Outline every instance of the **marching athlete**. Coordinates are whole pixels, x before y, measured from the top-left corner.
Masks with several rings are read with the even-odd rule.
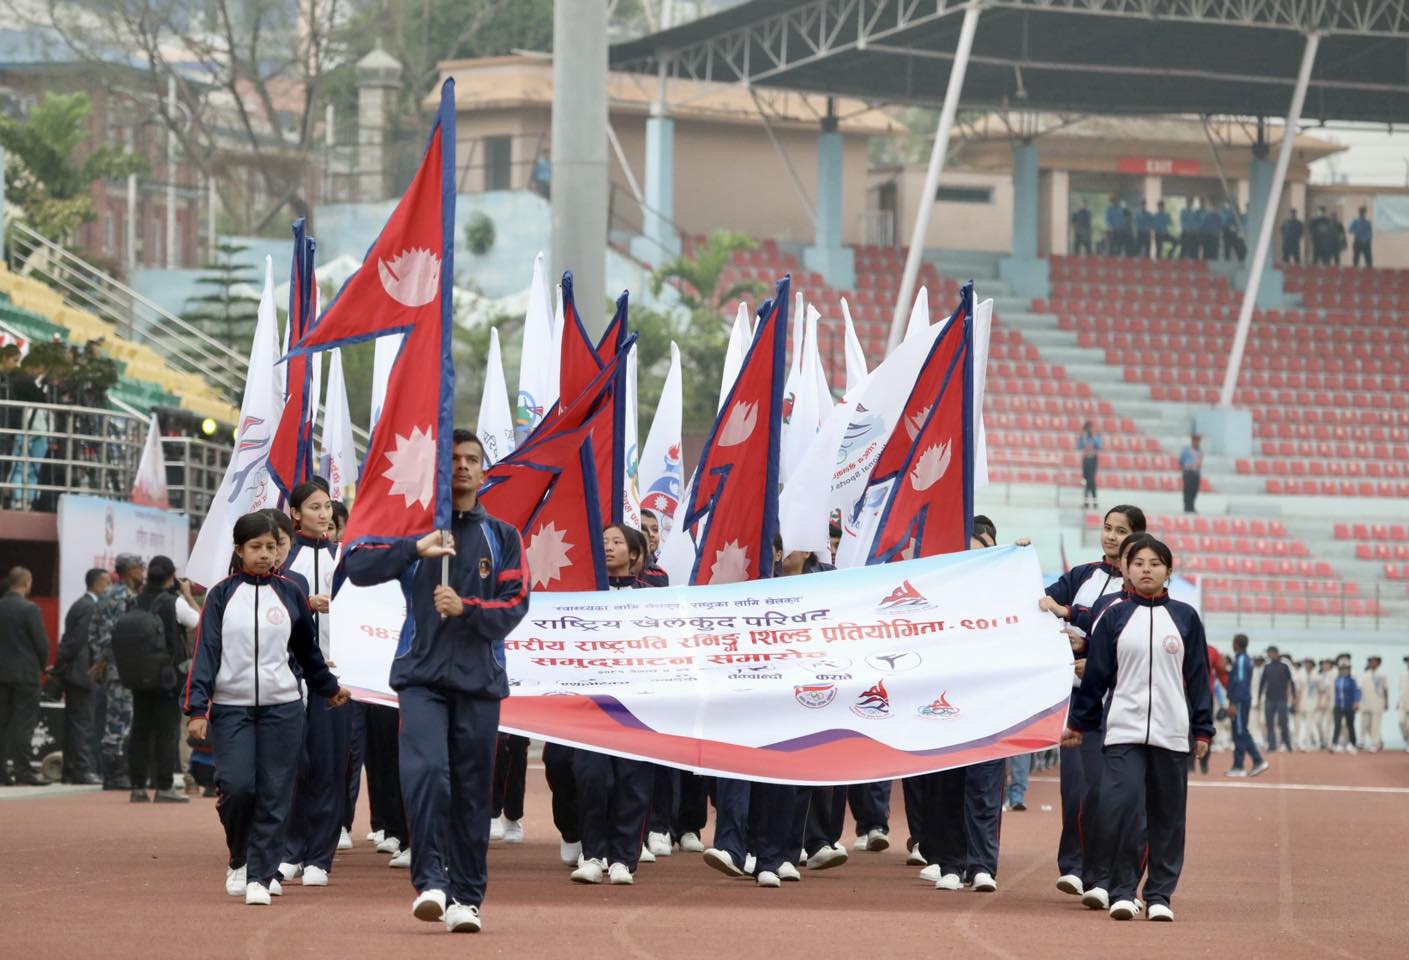
[[[390,685],[399,695],[401,726],[399,742],[401,783],[410,833],[411,880],[417,892],[412,913],[422,921],[443,920],[451,932],[478,932],[482,925],[479,910],[485,893],[493,771],[501,699],[508,695],[503,640],[527,612],[529,587],[519,534],[512,526],[487,515],[477,498],[484,474],[484,448],[474,432],[457,428],[453,435],[452,493],[454,510],[450,533],[433,532],[417,541],[405,540],[386,547],[353,548],[344,561],[349,579],[360,587],[400,579],[408,594],[408,620],[391,670]],[[442,563],[433,561],[449,556],[449,586],[441,584]]]
[[[267,905],[280,891],[277,878],[284,824],[288,818],[304,724],[300,679],[335,708],[347,703],[349,695],[328,669],[316,643],[315,630],[305,596],[287,580],[276,575],[278,525],[264,512],[245,515],[235,524],[232,575],[208,591],[185,696],[189,733],[195,740],[211,739],[219,798],[217,808],[225,828],[229,857],[226,893],[244,896],[246,904]]]

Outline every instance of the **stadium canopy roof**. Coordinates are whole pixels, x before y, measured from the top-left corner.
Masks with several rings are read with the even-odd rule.
[[[1409,122],[1409,0],[990,0],[984,2],[961,100],[966,107],[998,107],[1083,113],[1285,115],[1308,33],[1322,37],[1303,113],[1305,120]],[[655,74],[663,61],[669,76],[822,92],[884,102],[937,106],[942,100],[966,4],[960,0],[748,0],[681,26],[612,46],[612,67]]]

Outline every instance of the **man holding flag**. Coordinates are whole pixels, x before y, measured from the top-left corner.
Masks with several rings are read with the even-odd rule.
[[[450,931],[477,932],[485,886],[493,766],[500,702],[509,693],[503,665],[503,640],[527,610],[528,586],[518,531],[486,515],[477,498],[484,471],[482,443],[469,430],[452,431],[454,373],[451,353],[454,216],[455,101],[453,81],[447,79],[423,164],[363,263],[295,351],[307,352],[396,332],[406,333],[369,446],[356,502],[345,532],[347,575],[357,586],[399,580],[409,609],[389,681],[401,700],[400,771],[410,835],[415,917],[428,922],[443,919]]]

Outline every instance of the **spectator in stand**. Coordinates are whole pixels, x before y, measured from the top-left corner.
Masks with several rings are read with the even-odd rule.
[[[90,641],[91,623],[100,598],[107,590],[110,582],[108,572],[94,567],[85,574],[85,592],[70,608],[66,615],[64,629],[51,674],[63,684],[64,693],[63,782],[80,784],[101,784],[102,780],[95,772],[91,746],[94,719],[96,683],[93,675]]]
[[[1139,257],[1148,259],[1151,253],[1155,232],[1154,215],[1148,210],[1148,201],[1142,200],[1140,209],[1136,215],[1137,247]]]
[[[1377,671],[1383,662],[1379,656],[1371,656],[1368,660],[1365,671],[1360,680],[1362,695],[1359,713],[1360,721],[1360,742],[1362,749],[1372,752],[1378,752],[1383,748],[1382,733],[1383,714],[1388,709],[1388,684],[1386,678]]]
[[[1091,214],[1086,201],[1082,199],[1079,209],[1072,214],[1070,220],[1073,231],[1073,254],[1080,254],[1084,252],[1088,255],[1092,252],[1091,244],[1092,228]]]
[[[1267,770],[1269,766],[1260,753],[1248,725],[1252,710],[1252,685],[1253,665],[1251,657],[1247,653],[1249,639],[1246,634],[1239,633],[1233,637],[1234,658],[1228,677],[1228,711],[1233,724],[1233,740],[1234,754],[1232,766],[1225,774],[1230,777],[1245,777],[1250,774],[1243,767],[1245,754],[1252,762],[1251,776],[1258,776]]]
[[[1342,258],[1347,248],[1347,236],[1345,227],[1341,219],[1340,212],[1336,211],[1332,216],[1331,222],[1332,238],[1332,253],[1336,267],[1342,266]]]
[[[1338,662],[1338,674],[1334,682],[1334,723],[1331,750],[1338,752],[1356,752],[1355,716],[1361,699],[1361,690],[1351,674],[1351,665],[1347,657]],[[1346,729],[1347,743],[1342,744],[1340,740],[1342,723]]]
[[[1289,752],[1294,746],[1290,731],[1290,710],[1295,710],[1297,691],[1290,664],[1280,656],[1278,646],[1268,646],[1267,653],[1269,662],[1263,670],[1257,691],[1257,705],[1263,709],[1267,728],[1267,748],[1270,753],[1277,750],[1279,730],[1283,748]]]
[[[1113,256],[1125,253],[1122,237],[1124,226],[1124,211],[1115,194],[1111,194],[1108,199],[1108,204],[1104,213],[1106,253]]]
[[[1311,219],[1307,226],[1312,252],[1312,264],[1317,265],[1329,265],[1332,261],[1332,254],[1334,243],[1334,229],[1323,205],[1317,208],[1317,215]]]
[[[1217,260],[1219,256],[1219,245],[1223,230],[1223,217],[1207,200],[1202,203],[1202,214],[1200,224],[1200,235],[1202,243],[1202,260]]]
[[[30,763],[31,739],[39,718],[40,679],[49,656],[49,640],[45,633],[39,608],[28,597],[32,587],[32,574],[27,568],[16,566],[10,570],[6,580],[6,592],[0,596],[0,781],[7,785],[42,785],[44,781],[34,773]],[[3,767],[7,761],[13,765],[8,773]]]
[[[1137,235],[1138,231],[1136,214],[1130,207],[1126,201],[1122,200],[1120,205],[1123,218],[1121,242],[1125,256],[1136,256],[1138,252],[1138,242]]]
[[[1284,264],[1301,264],[1301,250],[1305,229],[1304,223],[1298,218],[1296,208],[1291,208],[1289,217],[1281,226],[1282,250],[1282,259]]]
[[[1373,228],[1371,222],[1366,218],[1367,207],[1361,206],[1358,210],[1358,217],[1349,224],[1349,232],[1353,240],[1353,266],[1359,267],[1363,254],[1366,268],[1373,268],[1372,244]]]
[[[1201,216],[1194,197],[1186,197],[1186,203],[1180,214],[1180,257],[1186,259],[1198,259],[1200,242]]]
[[[1159,200],[1152,218],[1152,224],[1154,235],[1155,255],[1157,259],[1172,257],[1175,251],[1176,241],[1171,232],[1172,220],[1166,209],[1164,200]]]
[[[1082,460],[1082,473],[1084,482],[1083,499],[1083,508],[1095,509],[1097,505],[1096,479],[1102,442],[1101,436],[1095,432],[1093,422],[1088,420],[1083,423],[1082,431],[1076,442],[1076,449],[1080,452]]]
[[[1190,438],[1190,444],[1180,452],[1179,463],[1183,477],[1183,491],[1184,513],[1195,513],[1195,502],[1201,486],[1201,471],[1203,456],[1201,448],[1201,436],[1194,432]]]
[[[1240,215],[1233,204],[1227,204],[1223,213],[1223,235],[1224,259],[1231,260],[1236,259],[1241,263],[1246,259],[1246,245],[1241,231],[1247,215],[1246,208]]]

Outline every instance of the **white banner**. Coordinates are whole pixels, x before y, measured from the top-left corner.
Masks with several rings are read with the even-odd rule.
[[[512,696],[504,703],[500,726],[512,732],[706,773],[765,781],[826,784],[871,781],[928,772],[1053,747],[1061,735],[1071,688],[1072,655],[1053,618],[1037,609],[1043,584],[1034,550],[1006,547],[800,577],[717,586],[588,593],[533,594],[528,615],[505,643]],[[401,626],[396,600],[343,592],[333,601],[333,654],[341,680],[365,699],[389,702],[388,671]]]
[[[189,552],[190,538],[188,517],[184,514],[94,497],[64,494],[60,496],[57,517],[58,537],[61,545],[59,594],[61,622],[68,609],[85,592],[84,575],[91,567],[112,571],[117,554],[134,553],[145,562],[158,554],[172,558],[179,576],[185,573]]]

